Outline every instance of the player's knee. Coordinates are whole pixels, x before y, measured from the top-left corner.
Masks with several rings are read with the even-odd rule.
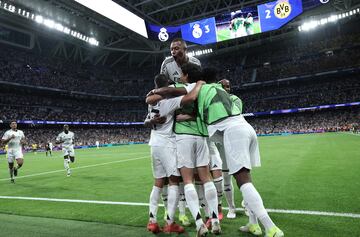
[[[250,170],[244,167],[240,169],[240,170],[233,174],[234,177],[236,181],[239,188],[244,184],[247,183],[251,182],[251,179]]]

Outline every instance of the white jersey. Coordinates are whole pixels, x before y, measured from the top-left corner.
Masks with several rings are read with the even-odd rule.
[[[175,140],[175,135],[173,132],[174,115],[174,111],[180,108],[181,101],[183,97],[177,97],[169,99],[160,100],[155,106],[149,105],[147,119],[151,119],[153,114],[159,114],[161,117],[166,116],[166,122],[163,124],[156,124],[152,130],[150,139],[149,144],[151,146],[157,146],[174,148],[176,147]]]
[[[6,131],[2,138],[3,139],[8,139],[13,136],[14,134],[15,138],[13,138],[7,143],[9,151],[11,149],[17,150],[21,150],[22,146],[21,145],[21,140],[25,138],[23,131],[19,130],[14,131],[11,129],[7,131]]]
[[[65,132],[62,132],[57,136],[56,141],[61,142],[62,142],[62,146],[65,147],[72,147],[74,142],[74,133],[70,131],[66,134]]]
[[[50,141],[48,144],[49,145],[49,149],[52,150],[53,149],[53,145]]]
[[[171,57],[165,59],[162,64],[161,67],[160,73],[165,75],[168,79],[174,82],[179,82],[180,78],[182,74],[182,70],[181,69],[173,57]],[[188,62],[191,63],[201,66],[201,65],[200,61],[196,58],[191,56],[188,56]]]

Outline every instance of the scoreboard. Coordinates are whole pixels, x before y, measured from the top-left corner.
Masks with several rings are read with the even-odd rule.
[[[149,39],[158,40],[165,42],[176,37],[181,37],[186,41],[202,45],[214,43],[232,39],[274,30],[279,29],[301,14],[306,10],[328,3],[330,0],[278,0],[255,6],[242,8],[236,11],[224,13],[216,16],[192,22],[179,26],[156,26],[147,24]]]

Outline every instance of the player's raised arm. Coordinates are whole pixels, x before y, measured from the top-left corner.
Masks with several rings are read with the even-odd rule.
[[[205,84],[205,82],[200,80],[200,81],[197,82],[195,87],[187,94],[182,98],[181,103],[182,107],[184,105],[190,104],[196,100],[203,84]]]

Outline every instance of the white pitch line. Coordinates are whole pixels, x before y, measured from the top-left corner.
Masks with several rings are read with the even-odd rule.
[[[105,201],[87,200],[65,199],[51,198],[29,197],[6,196],[0,196],[0,199],[22,200],[41,201],[57,202],[80,203],[103,204],[108,205],[113,205],[136,206],[149,206],[149,204],[147,203],[125,202]],[[343,217],[356,218],[360,218],[360,214],[350,213],[327,212],[320,211],[298,210],[273,209],[265,209],[271,213],[294,214],[305,215],[326,216]],[[240,211],[244,211],[244,208],[237,208],[236,210]],[[223,209],[228,210],[225,206]],[[163,204],[159,204],[159,206],[163,206]]]
[[[136,160],[148,158],[150,156],[143,156],[141,157],[136,158],[121,160],[115,161],[102,163],[91,165],[83,166],[79,167],[71,168],[71,170],[80,169],[86,168],[99,166],[106,165],[110,164],[119,163]],[[57,170],[45,172],[34,174],[26,175],[18,177],[15,178],[18,179],[30,177],[45,175],[54,173],[63,172],[64,172],[64,169],[60,169],[62,170]],[[0,181],[7,181],[11,178],[2,178],[4,179],[0,179]]]

